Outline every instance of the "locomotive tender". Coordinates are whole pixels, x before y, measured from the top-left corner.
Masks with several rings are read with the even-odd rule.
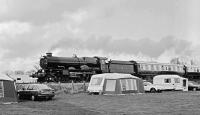
[[[40,65],[42,69],[42,74],[38,75],[38,82],[53,81],[70,82],[71,80],[76,81],[89,81],[91,76],[91,75],[95,74],[108,73],[126,73],[138,76],[138,77],[151,81],[155,75],[164,74],[174,74],[186,77],[189,79],[199,79],[200,77],[200,67],[194,66],[188,66],[177,64],[171,64],[152,62],[129,61],[111,60],[106,59],[108,58],[102,57],[76,57],[78,56],[72,57],[58,57],[52,56],[52,53],[47,53],[47,55],[42,57],[40,60]]]

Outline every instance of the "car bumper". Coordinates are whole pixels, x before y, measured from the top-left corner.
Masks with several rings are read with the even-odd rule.
[[[196,87],[194,86],[192,87],[188,87],[189,90],[191,90],[195,88],[198,90],[200,90],[200,87]]]

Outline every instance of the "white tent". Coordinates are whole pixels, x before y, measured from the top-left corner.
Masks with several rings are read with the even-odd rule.
[[[94,75],[92,76],[89,84],[88,91],[91,93],[96,93],[113,94],[118,94],[135,93],[142,93],[144,92],[144,88],[142,79],[139,78],[130,74],[126,74],[112,73],[106,73],[104,74],[100,74]]]

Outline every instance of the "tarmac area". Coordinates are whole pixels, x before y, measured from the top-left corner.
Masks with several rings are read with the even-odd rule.
[[[0,105],[0,115],[199,115],[200,111],[200,91],[191,91],[187,92],[171,91],[173,92],[153,93],[149,93],[129,95],[88,95],[87,93],[67,94],[63,92],[55,96],[53,100],[45,101],[38,101],[22,100],[18,103],[14,104],[8,104]]]

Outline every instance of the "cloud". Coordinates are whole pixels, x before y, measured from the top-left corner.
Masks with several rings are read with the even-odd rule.
[[[1,50],[5,50],[4,54],[2,58],[11,58],[22,57],[22,56],[26,57],[37,49],[38,48],[34,48],[39,44],[40,39],[36,37],[40,34],[40,32],[36,30],[36,28],[29,23],[23,22],[13,21],[9,21],[11,22],[6,22],[0,23],[0,37],[1,41],[0,44],[0,48]]]
[[[118,40],[114,39],[111,37],[98,37],[92,36],[85,40],[81,39],[68,38],[64,38],[58,41],[51,47],[51,50],[62,48],[60,49],[68,49],[74,47],[72,48],[81,49],[85,49],[93,51],[97,51],[100,50],[106,53],[126,54],[129,54],[136,55],[140,53],[141,53],[150,57],[154,58],[158,58],[164,52],[168,50],[173,50],[177,55],[188,54],[190,50],[191,43],[187,41],[183,40],[179,40],[169,36],[170,37],[165,37],[163,38],[159,41],[154,41],[148,38],[138,39],[140,40],[126,39],[122,39]]]
[[[22,0],[18,1],[12,0],[0,2],[0,53],[0,63],[1,67],[9,69],[9,68],[18,69],[30,68],[33,66],[33,62],[38,62],[40,55],[45,55],[46,52],[53,52],[53,55],[66,56],[70,56],[74,53],[81,56],[105,56],[112,59],[130,60],[129,59],[143,60],[159,59],[157,60],[165,61],[174,56],[185,55],[191,55],[199,54],[198,51],[199,47],[196,47],[196,50],[191,48],[191,43],[178,36],[173,34],[182,32],[181,28],[176,28],[178,32],[173,28],[175,14],[182,14],[174,10],[174,6],[170,4],[173,2],[159,2],[160,5],[155,5],[158,1],[151,2],[147,3],[135,1],[132,2],[128,1],[103,1],[83,0],[85,1],[77,0],[55,0],[50,1],[48,0],[32,1]],[[173,36],[162,37],[171,34]],[[181,26],[183,29],[185,26]]]
[[[79,25],[87,18],[87,12],[84,10],[78,10],[74,12],[65,12],[61,15],[62,19],[63,20],[58,20],[57,22],[51,23],[45,23],[41,25],[35,24],[31,22],[24,22],[17,20],[6,21],[0,22],[0,41],[1,39],[0,46],[0,59],[1,59],[0,63],[1,67],[9,69],[13,68],[18,69],[30,68],[33,67],[33,62],[38,62],[40,56],[45,54],[48,50],[53,45],[58,41],[59,41],[64,37],[68,36],[73,37],[82,31],[79,29]],[[26,65],[31,64],[28,66]]]
[[[25,32],[30,32],[31,28],[31,25],[29,23],[21,22],[13,21],[9,21],[11,22],[4,22],[0,23],[0,34],[1,36],[4,35],[14,36],[20,34],[27,33]]]
[[[52,1],[46,0],[41,0],[37,1],[29,0],[30,1],[24,0],[17,1],[13,0],[9,0],[9,1],[2,2],[0,9],[0,14],[1,18],[0,21],[4,21],[17,20],[24,22],[28,22],[26,21],[33,23],[33,24],[42,25],[46,23],[53,23],[59,21],[57,20],[62,20],[62,14],[67,11],[68,12],[73,12],[80,8],[88,5],[89,1],[87,0],[82,1],[78,0],[72,0],[74,1],[68,0],[58,0],[60,1],[54,0],[50,0]]]

